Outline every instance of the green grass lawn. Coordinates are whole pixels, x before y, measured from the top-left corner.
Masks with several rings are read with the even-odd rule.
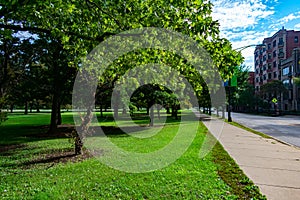
[[[197,135],[187,150],[178,160],[166,167],[155,171],[144,173],[128,173],[116,170],[105,165],[95,158],[86,158],[72,155],[73,147],[67,137],[40,137],[41,133],[46,133],[50,115],[45,113],[24,115],[20,114],[9,114],[9,119],[0,125],[0,199],[252,199],[264,199],[252,182],[247,178],[219,144],[204,158],[199,158],[199,149],[208,131],[200,121]],[[159,133],[150,137],[148,129],[134,133],[148,138],[144,139],[135,138],[127,135],[118,129],[113,127],[115,123],[109,114],[99,120],[102,126],[107,126],[106,130],[111,141],[125,150],[139,152],[150,152],[160,148],[167,144],[174,138],[179,126],[179,120],[173,120],[167,117],[167,123],[162,127],[163,122],[157,121],[155,129],[160,129]],[[72,113],[63,113],[63,124],[73,124]],[[142,123],[147,123],[147,119],[140,119],[135,123]],[[123,125],[126,126],[126,118],[123,118]],[[188,122],[185,129],[189,129]]]

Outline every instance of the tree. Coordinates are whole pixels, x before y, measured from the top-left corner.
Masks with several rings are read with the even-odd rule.
[[[300,77],[293,77],[293,78],[295,85],[300,86]]]
[[[260,95],[263,101],[265,101],[266,102],[262,105],[265,107],[270,108],[273,104],[276,109],[277,105],[275,102],[275,105],[272,101],[274,98],[279,99],[280,99],[281,95],[287,93],[288,91],[282,82],[283,81],[278,80],[274,80],[261,86],[260,91]]]
[[[254,86],[249,84],[248,82],[249,76],[249,67],[245,66],[246,65],[241,65],[234,68],[234,74],[237,78],[237,86],[231,88],[232,96],[233,109],[237,111],[247,111],[253,110],[254,106],[255,106],[256,102],[254,87]]]
[[[166,28],[177,31],[189,36],[195,40],[210,53],[223,78],[231,76],[232,70],[227,66],[236,66],[240,64],[242,60],[242,55],[238,52],[233,50],[229,41],[219,37],[219,23],[211,18],[212,4],[208,1],[164,1],[160,0],[150,1],[114,1],[110,0],[106,1],[96,0],[75,1],[69,0],[62,1],[58,0],[51,0],[37,2],[25,0],[6,1],[2,0],[0,3],[0,16],[2,20],[0,23],[0,28],[5,30],[24,31],[28,31],[34,34],[40,34],[45,35],[55,42],[56,50],[52,50],[52,65],[55,72],[52,87],[54,94],[53,93],[52,113],[50,131],[55,130],[55,125],[60,115],[57,114],[59,107],[58,103],[60,98],[62,83],[59,79],[59,75],[63,70],[69,66],[74,66],[79,67],[78,63],[81,57],[86,55],[97,44],[112,35],[123,31],[141,27],[157,27]],[[170,62],[191,81],[199,82],[192,76],[193,69],[186,61],[171,53],[162,54],[166,63]],[[116,68],[110,72],[112,82],[132,65],[128,65],[122,68]],[[201,83],[193,85],[195,91],[200,92],[202,88]],[[64,52],[63,55],[68,55],[69,59],[65,60],[60,56],[60,52]],[[140,55],[143,59],[150,61],[144,54]],[[118,60],[124,62],[128,57]],[[82,124],[88,124],[83,121]],[[89,117],[83,119],[89,119]]]
[[[277,98],[282,93],[288,92],[287,91],[287,90],[282,82],[283,81],[278,80],[274,80],[261,86],[260,91],[261,96],[265,99],[269,100],[270,102],[274,97]]]
[[[147,111],[147,113],[150,117],[150,126],[154,126],[154,105],[158,105],[156,106],[158,118],[160,118],[160,111],[163,107],[167,109],[168,111],[171,107],[172,109],[172,117],[178,118],[178,113],[180,102],[179,104],[178,97],[172,91],[167,88],[157,84],[148,84],[141,87],[140,87],[136,90],[134,92],[130,99],[133,105],[137,107],[146,107]]]
[[[255,94],[255,89],[253,85],[247,84],[242,88],[244,89],[237,91],[237,93],[235,95],[235,107],[236,111],[250,112],[254,111],[254,109],[258,101],[259,101],[257,96]]]
[[[10,30],[0,30],[1,35],[0,42],[0,51],[2,56],[0,58],[0,109],[3,108],[4,104],[6,104],[6,96],[8,91],[10,87],[9,83],[11,75],[14,71],[12,69],[12,59],[10,59],[13,55],[17,55],[18,54],[16,46],[16,45],[21,41],[17,38],[12,37],[12,36],[14,32]]]
[[[14,105],[24,105],[25,109],[25,114],[29,113],[28,112],[28,108],[31,113],[34,105],[38,109],[39,103],[45,100],[47,84],[48,84],[47,79],[48,78],[45,65],[41,62],[41,58],[43,54],[43,49],[29,38],[21,41],[15,45],[16,51],[10,55],[10,71],[8,81],[10,87],[6,87],[7,91],[6,97],[7,101],[6,103],[10,105],[12,111]]]

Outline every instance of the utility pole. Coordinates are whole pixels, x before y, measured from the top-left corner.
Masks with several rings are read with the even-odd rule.
[[[229,78],[228,85],[228,122],[232,122],[231,111],[231,78]]]

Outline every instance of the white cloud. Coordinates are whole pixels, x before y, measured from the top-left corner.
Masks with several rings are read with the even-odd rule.
[[[230,40],[232,44],[234,49],[241,47],[247,46],[253,44],[260,44],[266,36],[267,38],[274,33],[275,27],[271,29],[266,29],[266,31],[258,32],[255,27],[259,25],[261,21],[267,18],[271,18],[275,14],[274,7],[267,7],[267,3],[276,3],[277,0],[257,0],[211,0],[214,5],[212,15],[213,19],[218,20],[220,24],[221,37],[224,37]],[[252,66],[251,70],[253,70],[253,59],[254,47],[245,49],[241,52],[245,58],[245,65]]]
[[[284,24],[288,22],[296,19],[300,19],[300,12],[295,12],[297,13],[292,13],[286,16],[279,20],[278,21],[279,23]]]
[[[300,23],[295,25],[294,24],[294,29],[300,29]]]
[[[212,15],[214,19],[219,20],[220,24],[220,30],[229,30],[238,28],[243,29],[254,27],[260,20],[274,14],[274,11],[269,8],[259,0],[241,0],[237,1],[219,0],[213,0],[214,8],[213,6],[213,11]]]

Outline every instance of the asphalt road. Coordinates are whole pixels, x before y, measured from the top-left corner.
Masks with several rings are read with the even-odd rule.
[[[300,147],[300,116],[282,116],[274,117],[254,115],[248,114],[236,113],[232,113],[232,120],[245,126],[260,132],[264,133],[273,137],[280,140],[296,146]]]

